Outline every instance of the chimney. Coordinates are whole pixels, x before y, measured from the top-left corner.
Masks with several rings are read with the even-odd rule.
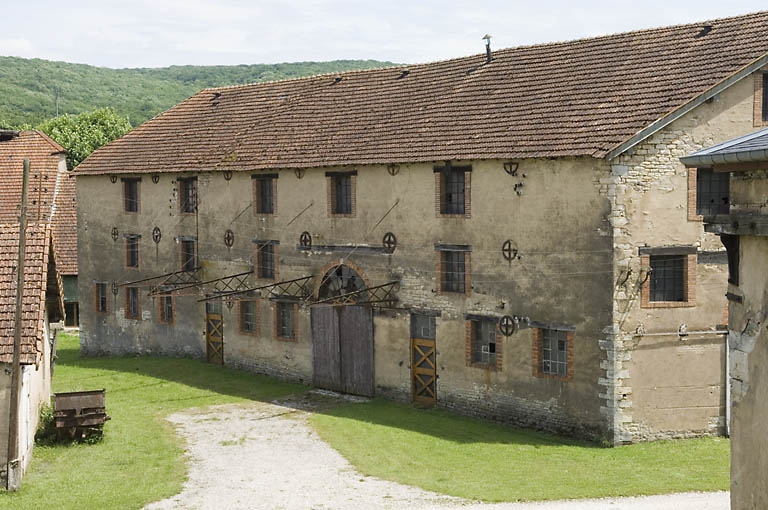
[[[493,59],[491,50],[490,45],[490,43],[491,35],[486,34],[482,39],[486,41],[486,51],[487,59],[486,63],[491,63]]]

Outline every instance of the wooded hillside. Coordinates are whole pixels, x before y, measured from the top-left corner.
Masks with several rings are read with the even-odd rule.
[[[267,65],[263,64],[231,66],[173,66],[166,68],[113,69],[79,64],[0,56],[0,128],[12,128],[24,125],[34,126],[56,115],[56,98],[58,89],[59,114],[76,114],[102,107],[111,107],[120,115],[128,117],[133,126],[140,124],[206,87],[224,86],[290,78],[342,71],[388,66],[393,63],[368,60],[343,60],[327,62],[307,62]]]

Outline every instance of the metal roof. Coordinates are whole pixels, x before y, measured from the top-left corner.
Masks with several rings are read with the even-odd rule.
[[[687,167],[707,167],[724,164],[763,161],[768,161],[768,127],[756,132],[746,135],[706,148],[679,159]]]

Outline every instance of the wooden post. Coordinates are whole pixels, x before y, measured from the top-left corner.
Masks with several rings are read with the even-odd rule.
[[[23,165],[22,196],[19,219],[19,244],[17,273],[13,353],[11,383],[11,388],[9,412],[9,424],[7,470],[7,490],[12,491],[19,490],[21,483],[21,463],[19,457],[19,421],[18,412],[20,401],[21,378],[20,369],[20,355],[21,345],[24,274],[27,201],[27,190],[30,160],[25,157]]]

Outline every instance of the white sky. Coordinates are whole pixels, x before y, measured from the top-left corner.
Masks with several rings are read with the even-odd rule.
[[[406,63],[419,63],[469,55],[484,52],[483,34],[492,34],[492,49],[588,37],[645,28],[671,25],[768,10],[766,0],[598,0],[582,2],[562,0],[519,1],[487,0],[464,1],[440,0],[251,0],[3,0],[0,9],[0,55],[39,58],[109,67],[162,67],[172,65],[227,65],[351,59],[372,59]]]

